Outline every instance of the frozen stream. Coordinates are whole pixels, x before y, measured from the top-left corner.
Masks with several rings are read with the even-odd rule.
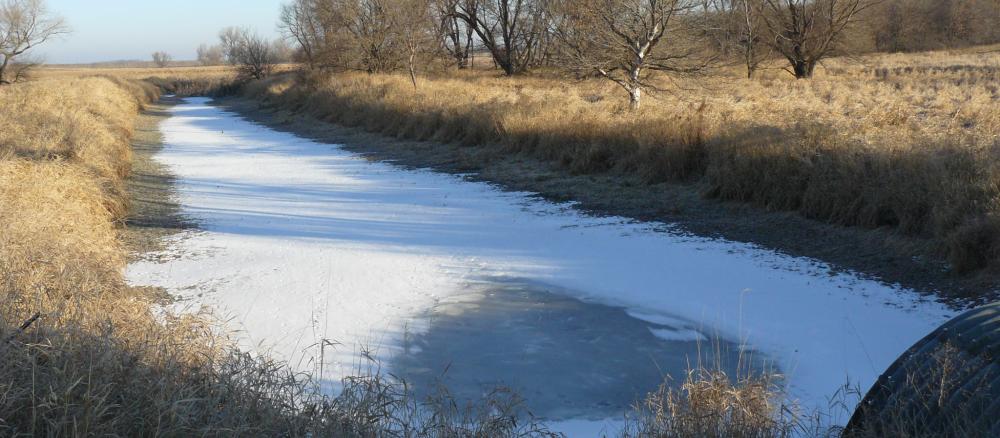
[[[572,209],[455,176],[370,162],[333,145],[321,144],[256,125],[210,105],[206,99],[187,99],[161,125],[166,146],[157,156],[178,178],[179,203],[200,228],[173,238],[166,263],[151,259],[129,265],[128,276],[132,284],[165,286],[191,309],[204,305],[227,317],[248,347],[273,352],[301,370],[319,371],[332,383],[353,370],[361,346],[373,348],[386,365],[420,383],[440,377],[459,395],[476,393],[481,387],[502,382],[521,388],[534,412],[554,420],[577,419],[573,431],[599,424],[582,421],[618,416],[628,400],[655,388],[663,374],[679,375],[687,363],[716,359],[708,352],[722,346],[721,362],[734,362],[733,343],[750,345],[757,359],[771,361],[785,373],[792,393],[806,404],[820,405],[848,379],[865,388],[906,348],[953,314],[946,308],[907,291],[831,271],[816,261],[784,256],[745,244],[680,235],[664,224],[585,216]]]

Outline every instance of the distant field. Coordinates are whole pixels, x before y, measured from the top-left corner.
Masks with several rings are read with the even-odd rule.
[[[236,77],[231,66],[197,66],[160,68],[146,67],[98,67],[76,66],[47,66],[38,70],[35,74],[38,79],[64,78],[97,75],[110,75],[128,79],[135,79],[139,80],[154,77],[208,78],[227,78]]]
[[[174,66],[162,68],[152,67],[101,67],[61,65],[59,66],[45,66],[33,72],[33,78],[38,80],[62,79],[106,75],[131,80],[143,80],[153,78],[162,78],[174,80],[224,81],[233,81],[236,77],[236,73],[233,67],[228,65],[212,66]],[[275,68],[276,72],[286,72],[296,68],[295,64],[282,64]]]

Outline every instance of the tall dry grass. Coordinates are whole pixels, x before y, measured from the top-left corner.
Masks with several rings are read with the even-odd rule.
[[[207,357],[216,354],[206,322],[197,316],[170,316],[155,313],[153,297],[125,286],[122,274],[126,258],[119,234],[128,203],[123,181],[129,170],[131,128],[140,108],[158,94],[151,86],[102,77],[43,82],[0,88],[0,181],[0,317],[0,434],[32,436],[133,435],[203,426],[191,418],[208,415],[203,406],[184,401],[212,388],[210,379],[197,382]]]
[[[700,79],[664,80],[663,88],[671,90],[645,102],[643,110],[630,114],[623,93],[613,85],[596,80],[578,81],[555,77],[500,78],[488,73],[451,74],[421,79],[416,90],[404,76],[351,73],[286,75],[246,86],[246,94],[286,109],[309,114],[320,119],[399,137],[492,146],[504,154],[522,153],[558,164],[571,172],[639,175],[649,184],[673,181],[697,182],[707,196],[753,203],[769,209],[798,211],[808,217],[832,223],[870,228],[886,227],[929,240],[957,271],[973,271],[1000,263],[1000,221],[997,137],[1000,133],[1000,54],[966,52],[871,56],[859,60],[832,60],[813,80],[795,81],[772,69],[753,80],[740,79],[737,72],[722,71]]]
[[[775,438],[799,436],[811,436],[817,429],[807,429],[812,423],[811,419],[798,413],[796,408],[787,401],[778,381],[773,376],[763,375],[746,376],[735,381],[720,371],[701,368],[690,370],[679,388],[664,384],[635,406],[633,414],[626,423],[619,436],[623,438],[685,438],[689,437],[722,438]]]
[[[276,386],[261,385],[261,380],[288,381],[289,373],[261,373],[272,365],[266,361],[236,354],[216,338],[208,318],[201,315],[172,315],[157,311],[155,297],[127,286],[122,275],[126,257],[119,234],[128,203],[122,180],[129,171],[131,129],[141,107],[159,94],[149,85],[109,78],[87,78],[40,82],[0,88],[0,218],[0,351],[0,436],[176,435],[187,433],[251,430],[290,420],[272,392]]]

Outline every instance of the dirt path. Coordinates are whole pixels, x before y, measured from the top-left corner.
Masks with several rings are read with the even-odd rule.
[[[499,184],[509,190],[537,192],[546,199],[554,201],[577,201],[577,207],[592,214],[622,216],[645,221],[653,220],[677,224],[685,231],[700,236],[752,243],[793,256],[814,258],[830,264],[835,272],[850,271],[891,284],[897,284],[924,293],[929,293],[957,307],[988,301],[998,295],[996,275],[960,276],[950,273],[946,264],[935,256],[928,242],[898,235],[888,230],[870,230],[830,225],[807,219],[793,213],[764,211],[746,204],[719,202],[702,198],[703,187],[673,183],[648,186],[638,180],[613,176],[573,175],[563,169],[522,156],[501,154],[494,148],[401,140],[328,123],[264,106],[255,101],[231,98],[218,102],[228,109],[275,129],[293,133],[323,142],[342,144],[348,150],[361,153],[374,160],[385,160],[400,165],[452,173],[475,173],[474,179]]]

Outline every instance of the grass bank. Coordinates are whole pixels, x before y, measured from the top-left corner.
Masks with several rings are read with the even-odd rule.
[[[161,306],[163,295],[126,285],[122,274],[127,258],[122,226],[130,207],[125,181],[130,171],[130,141],[139,111],[160,94],[152,85],[117,78],[91,77],[40,81],[0,88],[0,228],[0,367],[0,436],[227,436],[236,435],[297,436],[323,432],[327,436],[344,436],[349,429],[368,426],[348,419],[368,406],[361,403],[336,402],[313,394],[308,379],[292,373],[282,364],[240,352],[217,328],[214,317],[204,314],[176,314]]]
[[[126,80],[93,77],[38,82],[0,88],[0,183],[0,321],[0,434],[11,436],[169,435],[239,427],[243,419],[262,414],[233,396],[252,396],[256,388],[250,381],[240,382],[252,368],[241,369],[210,329],[210,320],[197,315],[174,315],[157,310],[157,296],[126,286],[123,276],[126,254],[121,237],[122,223],[129,209],[124,181],[130,169],[132,126],[141,108],[159,95],[155,87]]]
[[[401,139],[484,147],[483,161],[512,155],[539,160],[572,175],[624,177],[638,185],[684,184],[703,197],[747,203],[771,211],[793,211],[808,219],[836,225],[881,230],[883,239],[898,242],[906,256],[944,261],[933,269],[948,271],[942,277],[994,277],[1000,263],[1000,170],[995,166],[1000,125],[997,97],[1000,81],[996,54],[931,53],[910,55],[878,55],[860,62],[832,61],[816,79],[796,82],[771,71],[750,82],[724,73],[698,79],[673,81],[663,86],[676,92],[660,94],[637,113],[630,113],[620,91],[605,82],[539,77],[501,78],[479,72],[423,78],[415,89],[405,76],[351,73],[284,75],[245,86],[243,94],[275,109]],[[975,294],[990,293],[987,280]]]

